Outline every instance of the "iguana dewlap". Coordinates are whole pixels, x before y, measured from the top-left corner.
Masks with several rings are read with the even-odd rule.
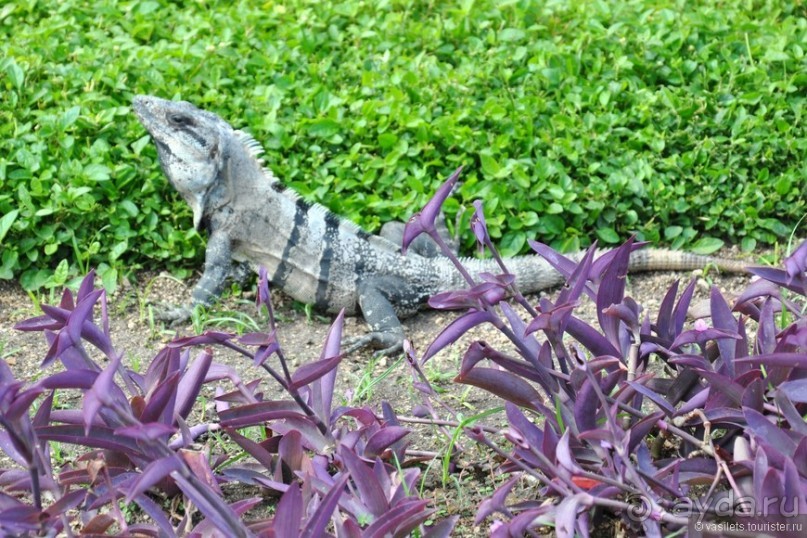
[[[190,307],[175,309],[166,316],[172,321],[188,319],[192,305],[210,305],[221,293],[234,261],[267,268],[273,285],[299,301],[309,303],[322,312],[356,314],[360,311],[372,330],[367,336],[359,339],[351,349],[369,344],[388,354],[401,349],[404,336],[399,318],[414,313],[432,294],[468,286],[448,258],[410,252],[403,256],[398,245],[383,237],[370,234],[318,204],[308,203],[277,180],[263,165],[260,146],[251,136],[234,129],[218,116],[186,102],[173,102],[150,96],[136,96],[133,103],[135,113],[156,144],[160,165],[171,183],[192,208],[194,227],[208,231],[204,273],[194,290]],[[632,253],[630,270],[691,270],[711,264],[730,271],[742,271],[741,263],[668,250],[646,249]],[[528,294],[563,283],[563,278],[544,260],[537,256],[520,256],[506,261],[521,291]],[[463,259],[470,274],[501,271],[491,260]]]

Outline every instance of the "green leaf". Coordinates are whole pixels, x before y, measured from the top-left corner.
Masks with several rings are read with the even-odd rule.
[[[131,144],[132,149],[134,154],[139,156],[145,146],[146,146],[150,143],[151,139],[150,135],[146,135],[141,137]]]
[[[4,238],[19,214],[19,210],[14,209],[3,216],[0,220],[0,246],[2,243]]]
[[[106,270],[102,272],[100,276],[102,284],[104,288],[108,294],[114,293],[117,287],[118,277],[118,273],[117,269],[111,267]]]
[[[307,130],[310,135],[321,138],[329,138],[339,132],[340,128],[340,124],[334,120],[329,118],[321,118],[310,122],[307,126]]]
[[[703,255],[710,255],[723,247],[724,243],[722,240],[711,237],[703,237],[695,242],[690,249],[693,253]]]
[[[69,264],[67,260],[63,259],[58,265],[54,273],[50,279],[46,287],[51,288],[58,288],[63,286],[66,282],[69,275]]]
[[[492,179],[496,177],[501,171],[501,167],[497,161],[491,155],[487,154],[480,154],[480,161],[483,172]]]
[[[114,261],[120,257],[124,253],[125,253],[128,248],[128,242],[125,240],[119,242],[113,246],[110,250],[110,260]]]
[[[753,252],[756,248],[757,240],[751,237],[744,237],[741,242],[741,250],[744,252]]]
[[[61,130],[65,130],[74,123],[78,118],[80,114],[81,108],[80,106],[74,106],[65,111],[61,117],[59,123]]]
[[[526,35],[525,31],[521,29],[517,28],[505,28],[499,32],[498,37],[500,41],[505,42],[516,42],[525,39]]]
[[[107,166],[100,164],[89,164],[84,167],[83,172],[87,179],[100,182],[109,180],[111,171]]]
[[[664,236],[667,241],[670,241],[678,237],[682,234],[683,230],[682,226],[669,226],[664,229]]]
[[[616,231],[613,228],[607,227],[605,228],[600,228],[596,230],[596,234],[601,241],[610,244],[615,244],[620,242],[620,238]]]
[[[16,62],[12,57],[7,63],[5,69],[6,74],[9,79],[14,87],[18,90],[22,88],[24,81],[25,75],[23,70]]]

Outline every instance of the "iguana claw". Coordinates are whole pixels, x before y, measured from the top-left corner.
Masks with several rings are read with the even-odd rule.
[[[154,316],[156,320],[168,323],[171,327],[175,327],[188,321],[191,317],[192,312],[190,308],[183,306],[174,306],[176,307],[161,308],[157,310]]]
[[[375,331],[362,336],[347,338],[343,341],[343,350],[344,355],[348,355],[359,349],[368,346],[379,348],[373,354],[374,357],[390,356],[403,351],[403,335]]]

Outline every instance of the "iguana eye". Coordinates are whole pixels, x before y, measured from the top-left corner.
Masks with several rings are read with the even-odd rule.
[[[169,122],[177,126],[181,126],[192,125],[192,119],[186,115],[180,114],[170,114],[168,117]]]

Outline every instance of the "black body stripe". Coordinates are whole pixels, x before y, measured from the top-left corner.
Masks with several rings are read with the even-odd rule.
[[[270,185],[272,189],[276,192],[281,193],[285,191],[286,190],[286,186],[278,181],[273,181]]]
[[[330,212],[325,212],[325,231],[323,239],[324,243],[318,279],[318,284],[315,297],[315,307],[323,311],[327,310],[328,302],[327,294],[328,290],[332,258],[334,254],[334,244],[338,238],[338,232],[340,221],[336,215]]]
[[[362,239],[363,240],[367,240],[373,235],[363,229],[359,229],[357,233],[358,237]]]
[[[297,203],[294,217],[293,226],[289,239],[286,244],[276,271],[272,278],[272,285],[282,290],[291,272],[291,265],[288,263],[291,256],[291,249],[299,243],[300,239],[300,230],[306,228],[308,221],[308,211],[311,205],[305,203]]]

